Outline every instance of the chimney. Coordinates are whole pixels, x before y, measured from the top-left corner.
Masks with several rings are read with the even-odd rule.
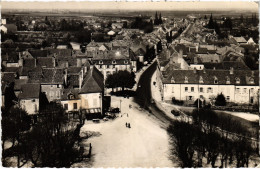
[[[230,67],[230,74],[234,74],[234,70],[233,67]]]
[[[64,77],[65,85],[67,85],[67,78],[68,76],[67,71],[67,67],[64,71]]]
[[[214,68],[213,66],[213,70],[216,70],[215,66]]]
[[[81,89],[82,85],[83,78],[82,77],[80,73],[79,76],[79,89]]]
[[[179,54],[180,57],[183,57],[183,51],[184,50],[180,49]]]
[[[23,58],[18,57],[20,58],[19,59],[18,63],[20,67],[23,67]]]
[[[197,73],[197,71],[195,67],[193,70],[193,73]]]
[[[196,45],[196,52],[198,52],[199,47],[200,46]]]

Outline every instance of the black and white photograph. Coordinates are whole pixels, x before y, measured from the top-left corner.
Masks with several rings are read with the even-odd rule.
[[[0,2],[1,10],[1,43],[1,167],[30,168],[190,168],[260,168],[259,71],[259,2],[255,1],[129,1],[10,1],[4,0]]]

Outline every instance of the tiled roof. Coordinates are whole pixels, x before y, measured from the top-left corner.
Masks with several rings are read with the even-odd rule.
[[[52,57],[38,57],[37,60],[37,66],[50,68],[54,67],[54,62],[53,64],[54,61]]]
[[[23,67],[33,68],[36,67],[36,59],[32,58],[27,58],[23,60]]]
[[[94,67],[88,71],[86,76],[84,78],[81,90],[80,89],[80,93],[93,93],[102,92],[104,89],[104,78],[101,72],[100,73],[96,67]]]
[[[15,82],[14,86],[14,90],[17,91],[21,90],[22,85],[26,84],[28,81],[28,79],[15,79],[14,84]]]
[[[1,81],[8,82],[8,83],[13,82],[14,82],[16,75],[16,73],[12,72],[4,72],[2,73],[2,77]]]
[[[259,71],[254,71],[240,70],[236,70],[232,71],[235,73],[231,74],[230,75],[230,70],[180,70],[174,70],[167,72],[166,76],[164,76],[162,80],[164,84],[165,83],[171,83],[172,78],[177,84],[184,84],[185,82],[185,76],[188,80],[187,84],[199,84],[199,80],[201,76],[203,80],[203,84],[212,85],[216,84],[214,83],[215,77],[217,78],[218,82],[217,84],[227,85],[226,84],[228,77],[230,80],[230,84],[233,85],[241,85],[258,86],[259,84]],[[248,77],[253,77],[254,79],[254,84],[249,83]],[[236,83],[236,79],[240,79],[240,83],[238,84]]]
[[[79,99],[79,89],[68,88],[70,89],[65,89],[63,90],[63,94],[61,96],[61,100],[69,100],[69,97],[68,97],[71,93],[74,97],[74,99]]]
[[[63,84],[64,80],[63,69],[55,68],[44,68],[43,71],[43,77],[41,81],[41,83],[48,84]]]
[[[2,59],[7,59],[5,60],[9,63],[17,63],[19,59],[19,55],[15,52],[8,52],[7,54],[6,52],[6,57]]]
[[[18,99],[28,99],[39,98],[40,90],[40,84],[36,84],[38,83],[34,84],[25,84],[21,86],[22,93],[20,93],[18,97],[20,98]]]
[[[81,71],[81,67],[69,67],[68,70],[68,74],[77,74]]]
[[[34,58],[43,57],[47,57],[48,55],[48,50],[43,50],[37,49],[35,50],[29,50],[29,52]]]
[[[78,75],[72,74],[74,75],[68,75],[68,83],[69,87],[79,87],[79,73]]]

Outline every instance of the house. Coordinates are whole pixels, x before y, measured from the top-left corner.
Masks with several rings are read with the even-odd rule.
[[[91,117],[96,116],[100,116],[103,112],[103,102],[102,102],[104,94],[104,82],[103,84],[104,79],[102,74],[100,73],[96,67],[91,67],[90,70],[83,74],[83,69],[81,72],[78,77],[79,86],[80,87],[76,89],[74,88],[63,89],[63,94],[61,99],[61,103],[67,112],[71,111],[75,111],[82,110],[86,115]]]
[[[254,46],[255,43],[253,39],[253,38],[250,37],[248,41],[247,40],[247,44],[253,44]]]
[[[61,94],[63,89],[65,77],[64,72],[62,68],[43,68],[42,71],[42,75],[40,79],[41,88],[41,92],[45,93],[46,96],[49,102],[54,101],[60,100],[61,98]]]
[[[37,114],[39,111],[39,104],[40,88],[40,84],[25,84],[21,86],[21,92],[18,97],[19,101],[19,103],[20,107],[26,111],[29,115]]]
[[[10,33],[16,33],[17,31],[17,26],[13,24],[5,24],[0,26],[0,30],[4,32],[5,34]]]
[[[245,38],[243,37],[231,37],[231,41],[236,43],[237,44],[246,44],[247,42]]]
[[[233,102],[239,104],[256,104],[259,100],[259,82],[258,71],[242,70],[235,70],[232,68],[228,70],[171,70],[167,72],[158,72],[157,75],[158,83],[160,87],[161,91],[161,95],[163,100],[172,100],[173,97],[178,100],[182,100],[188,103],[193,104],[195,100],[199,98],[204,100],[208,103],[212,103],[219,93],[223,93],[228,103],[229,102]]]
[[[100,51],[95,53],[93,59],[92,58],[92,63],[104,76],[104,80],[110,74],[112,74],[120,70],[126,70],[130,72],[134,70],[136,70],[136,65],[131,65],[130,59],[129,56],[129,51],[124,49],[120,49],[122,50],[114,50],[102,52]]]
[[[111,25],[112,29],[122,29],[124,24],[125,23],[112,23]]]
[[[70,46],[71,45],[73,50],[81,50],[81,46],[80,48],[81,44],[80,43],[74,42],[70,42]]]

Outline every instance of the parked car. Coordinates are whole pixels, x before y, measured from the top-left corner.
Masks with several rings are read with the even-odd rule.
[[[171,110],[171,113],[175,116],[180,116],[180,112],[175,110]]]
[[[111,111],[111,113],[119,113],[120,112],[119,108],[112,108]]]

